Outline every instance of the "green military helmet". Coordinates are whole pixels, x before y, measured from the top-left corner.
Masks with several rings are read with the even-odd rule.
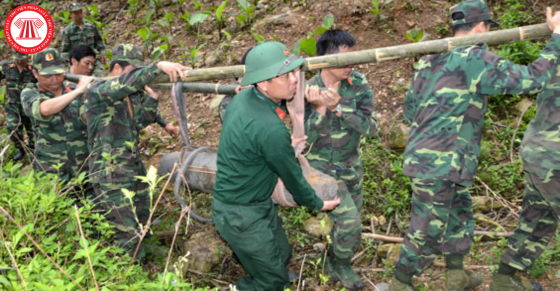
[[[491,23],[491,27],[498,27],[501,25],[492,19],[487,5],[485,0],[467,0],[459,3],[451,7],[450,11],[452,19],[452,24],[453,26],[462,24],[473,23],[484,21],[488,21]]]
[[[240,86],[245,86],[274,78],[294,70],[301,66],[303,63],[303,59],[296,55],[292,55],[286,46],[279,42],[270,41],[272,42],[262,42],[251,50],[247,56],[245,66],[245,72]]]
[[[68,5],[68,11],[70,12],[74,12],[80,10],[84,9],[83,8],[83,7],[80,3],[76,2],[73,2]]]
[[[13,49],[12,50],[12,57],[16,60],[24,60],[28,58],[28,55],[17,51]]]
[[[112,49],[112,61],[125,61],[132,65],[136,67],[145,67],[143,53],[142,49],[137,46],[130,44],[122,44],[117,46]]]
[[[34,54],[32,58],[34,66],[40,75],[47,75],[60,74],[65,72],[63,61],[59,53],[56,49],[52,48],[48,48],[38,53]]]

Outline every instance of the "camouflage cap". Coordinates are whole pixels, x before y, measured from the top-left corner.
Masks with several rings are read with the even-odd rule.
[[[112,61],[125,61],[132,65],[136,67],[145,67],[143,53],[142,49],[137,46],[130,44],[122,44],[117,46],[112,49]]]
[[[80,3],[76,2],[73,2],[68,5],[68,11],[70,12],[79,11],[77,10],[82,10],[83,8],[83,7]]]
[[[467,0],[459,3],[451,7],[450,10],[452,21],[452,26],[463,24],[480,22],[481,21],[490,21],[492,27],[498,27],[501,25],[492,19],[487,5],[485,0]]]
[[[59,53],[56,49],[52,48],[48,48],[38,53],[34,54],[32,58],[34,67],[35,67],[40,75],[47,75],[60,74],[65,72],[63,61]]]
[[[253,84],[283,75],[300,67],[303,63],[303,59],[296,55],[292,55],[286,46],[279,42],[272,41],[270,42],[263,42],[251,49],[247,56],[245,66],[245,73],[242,80],[241,85],[242,86]]]
[[[17,51],[13,49],[12,50],[12,57],[16,60],[24,60],[28,58],[28,55]]]

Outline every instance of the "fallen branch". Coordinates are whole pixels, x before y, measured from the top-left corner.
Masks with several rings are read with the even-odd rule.
[[[531,105],[526,107],[521,114],[518,120],[517,125],[515,129],[511,140],[510,149],[510,159],[511,163],[514,163],[513,154],[513,149],[516,136],[517,133],[522,122],[523,118],[526,113],[532,106],[533,105],[530,101]]]
[[[500,203],[505,207],[509,209],[512,214],[513,215],[517,218],[519,218],[519,215],[514,207],[515,206],[510,205],[510,204],[507,200],[500,196],[496,193],[485,183],[478,177],[475,177],[477,181],[479,181]]]
[[[381,235],[370,233],[362,233],[363,238],[364,237],[371,238],[379,240],[386,242],[400,243],[404,242],[402,237],[397,237]],[[511,236],[512,233],[508,232],[501,232],[479,231],[474,231],[474,235],[484,236],[495,237],[507,237]]]
[[[77,222],[84,247],[89,267],[92,274],[92,277],[97,291],[100,291],[99,286],[97,281],[96,278],[91,259],[88,248],[88,245],[83,232],[79,215],[79,213],[77,205],[74,205],[76,216]]]

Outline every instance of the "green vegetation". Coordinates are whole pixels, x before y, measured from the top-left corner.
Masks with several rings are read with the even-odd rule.
[[[322,26],[316,29],[312,32],[308,32],[306,38],[303,38],[297,41],[292,50],[293,53],[299,55],[304,52],[310,57],[315,56],[317,48],[316,45],[316,41],[314,35],[318,36],[324,33],[325,31],[334,27],[334,22],[335,20],[333,14],[328,14],[323,18]]]

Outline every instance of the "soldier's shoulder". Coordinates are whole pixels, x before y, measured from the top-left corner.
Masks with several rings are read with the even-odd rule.
[[[350,74],[349,78],[350,77],[353,80],[363,81],[367,82],[367,79],[364,74],[361,73],[357,71],[353,70]]]
[[[71,23],[67,25],[63,30],[63,32],[67,32],[67,33],[72,31],[76,25],[75,26],[74,22],[69,22]]]
[[[39,93],[40,93],[38,89],[38,85],[35,83],[27,83],[21,93],[22,96],[27,95],[33,95]]]
[[[76,84],[72,82],[64,81],[63,84],[64,87],[67,87],[71,89],[72,90],[73,90],[77,88],[77,85]]]
[[[97,26],[93,23],[89,21],[84,19],[83,22],[83,24],[84,28],[89,27],[87,28],[93,29],[97,29]]]

